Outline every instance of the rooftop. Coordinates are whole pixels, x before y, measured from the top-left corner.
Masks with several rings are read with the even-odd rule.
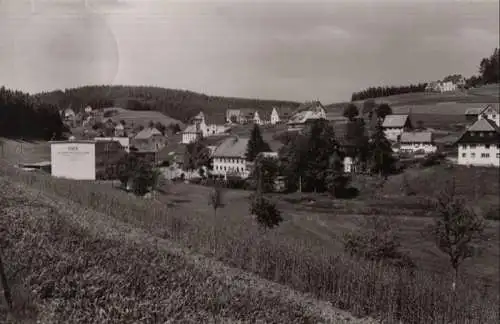
[[[135,139],[148,139],[155,135],[158,135],[163,136],[161,132],[158,129],[154,128],[146,128],[142,130],[135,136]]]
[[[384,120],[382,127],[389,128],[403,128],[407,121],[409,116],[405,114],[403,115],[387,115]]]
[[[235,137],[231,137],[227,138],[215,149],[214,154],[215,157],[236,157],[243,158],[246,156],[247,146],[250,138],[242,138],[237,136]]]
[[[432,133],[430,132],[402,132],[400,142],[403,143],[432,143],[433,138],[432,137]]]
[[[467,129],[467,131],[485,131],[483,132],[493,131],[500,132],[500,130],[498,126],[492,121],[488,119],[483,118],[478,120]]]

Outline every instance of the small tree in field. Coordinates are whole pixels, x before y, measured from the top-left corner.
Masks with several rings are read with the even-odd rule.
[[[216,247],[216,233],[215,229],[217,218],[216,220],[217,214],[217,210],[223,207],[224,206],[223,201],[223,196],[222,189],[217,185],[210,191],[208,204],[213,208],[214,214],[214,218],[212,224],[212,233],[214,241],[214,250]]]
[[[350,104],[346,106],[343,112],[343,116],[347,118],[351,121],[353,121],[359,114],[359,110],[355,104],[351,103]]]
[[[257,193],[251,198],[250,213],[256,216],[256,220],[263,229],[271,229],[279,225],[283,220],[281,213],[276,207],[275,204],[270,201],[261,195]]]
[[[438,248],[448,256],[453,272],[453,289],[455,289],[460,266],[464,260],[473,256],[473,248],[472,244],[476,241],[481,239],[481,235],[484,229],[484,224],[483,219],[470,208],[466,206],[465,201],[457,196],[455,180],[453,178],[437,196],[433,203],[436,213],[435,223],[429,227],[427,232],[431,235]]]

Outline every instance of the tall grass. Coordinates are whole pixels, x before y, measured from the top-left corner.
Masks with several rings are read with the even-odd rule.
[[[195,212],[189,215],[179,215],[159,202],[145,200],[89,182],[56,179],[44,174],[27,173],[8,166],[3,166],[0,173],[14,180],[22,182],[43,192],[67,198],[86,207],[92,208],[120,220],[134,224],[147,230],[152,234],[175,240],[201,253],[210,254],[215,250],[216,256],[229,265],[253,272],[263,277],[292,287],[300,291],[312,293],[339,308],[350,311],[357,315],[377,317],[385,322],[422,323],[497,323],[499,319],[498,292],[483,288],[480,282],[473,282],[468,278],[459,283],[457,290],[452,294],[450,277],[421,271],[411,273],[375,263],[352,259],[344,255],[337,255],[302,241],[292,241],[276,236],[272,232],[263,234],[252,224],[252,220],[242,218],[224,219],[217,223],[215,232],[211,225],[212,219]]]

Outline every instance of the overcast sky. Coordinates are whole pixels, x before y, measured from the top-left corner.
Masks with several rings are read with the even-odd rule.
[[[499,0],[407,0],[392,1],[358,0],[343,1],[251,0],[199,1],[109,0],[76,0],[0,0],[0,85],[31,92],[91,84],[157,85],[162,87],[186,89],[215,95],[296,100],[318,99],[326,103],[349,100],[352,92],[366,87],[387,84],[402,84],[439,79],[449,74],[460,73],[468,76],[476,72],[480,59],[491,54],[494,47],[499,45]]]

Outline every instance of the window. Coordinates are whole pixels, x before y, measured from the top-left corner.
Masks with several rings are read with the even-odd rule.
[[[500,153],[497,153],[496,156],[498,158],[500,158]]]
[[[466,153],[462,153],[462,157],[465,158],[466,157]]]
[[[484,133],[483,132],[479,132],[479,136],[482,137],[484,136]]]
[[[476,144],[471,144],[470,147],[472,149],[476,148]]]
[[[495,119],[496,117],[496,115],[494,113],[492,116],[492,119]]]
[[[490,154],[488,153],[482,153],[481,156],[481,158],[489,158],[490,156]]]
[[[489,149],[490,147],[489,143],[488,145],[487,143],[485,146],[486,149]]]
[[[471,158],[475,158],[475,153],[471,153]]]

